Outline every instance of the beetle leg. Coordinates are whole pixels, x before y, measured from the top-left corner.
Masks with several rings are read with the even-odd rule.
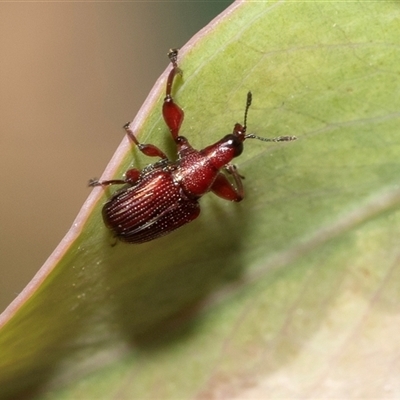
[[[96,179],[92,179],[88,182],[90,187],[101,186],[106,186],[120,184],[129,184],[134,185],[138,180],[140,175],[140,171],[137,169],[130,169],[126,171],[125,175],[125,179],[121,179],[109,180],[100,181]]]
[[[172,64],[172,68],[169,74],[167,79],[166,90],[166,97],[165,95],[162,111],[165,122],[169,129],[173,138],[176,142],[177,138],[179,135],[179,131],[184,118],[184,112],[174,101],[171,94],[173,82],[176,74],[182,75],[182,72],[178,66],[177,59],[178,49],[171,49],[168,55]]]
[[[125,172],[125,180],[124,178],[125,183],[134,184],[138,181],[141,173],[141,171],[137,169],[130,169]]]
[[[124,184],[126,183],[125,180],[110,180],[100,181],[97,179],[90,179],[88,185],[90,187],[103,186],[107,186],[117,184]]]
[[[225,168],[228,173],[232,175],[235,183],[235,186],[232,185],[227,178],[223,173],[219,173],[211,187],[211,191],[220,197],[224,199],[237,202],[241,201],[244,197],[244,191],[242,181],[244,177],[240,175],[234,165],[228,164]]]
[[[148,156],[153,157],[159,157],[162,159],[167,159],[167,157],[163,151],[162,151],[157,147],[151,144],[141,144],[137,139],[134,133],[130,127],[130,123],[124,124],[124,128],[129,138],[137,147],[142,153]]]

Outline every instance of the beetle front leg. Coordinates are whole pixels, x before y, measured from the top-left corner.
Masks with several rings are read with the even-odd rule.
[[[229,164],[225,166],[225,170],[230,174],[231,174],[235,182],[235,186],[232,185],[227,178],[223,173],[219,173],[211,187],[211,191],[220,197],[224,199],[232,201],[239,202],[244,198],[244,190],[242,180],[244,177],[239,174],[236,167],[233,165]]]
[[[184,112],[174,101],[171,94],[173,82],[176,74],[182,75],[182,72],[178,66],[177,59],[178,49],[171,49],[168,55],[172,64],[172,68],[169,74],[167,79],[166,90],[166,97],[165,95],[162,111],[165,122],[169,129],[173,138],[176,142],[179,135],[179,131],[184,118]]]

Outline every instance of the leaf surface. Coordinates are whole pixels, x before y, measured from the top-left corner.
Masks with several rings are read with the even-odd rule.
[[[400,232],[399,191],[400,119],[398,96],[400,91],[399,2],[305,2],[299,1],[237,2],[192,39],[181,51],[182,78],[175,86],[176,101],[186,110],[182,132],[196,148],[203,148],[231,132],[234,123],[242,121],[247,90],[254,93],[248,120],[248,130],[262,136],[297,135],[297,142],[272,144],[248,140],[237,163],[245,179],[246,198],[240,204],[228,203],[210,194],[201,200],[202,214],[196,221],[163,238],[141,245],[111,244],[112,240],[101,220],[101,206],[113,189],[95,189],[66,237],[27,288],[0,318],[0,390],[5,396],[33,390],[46,398],[200,398],[377,397],[398,397],[400,346],[398,342],[400,259],[398,240]],[[166,74],[159,79],[134,123],[140,142],[156,144],[173,156],[174,149],[160,114]],[[150,163],[124,141],[102,178],[120,177],[129,166]]]

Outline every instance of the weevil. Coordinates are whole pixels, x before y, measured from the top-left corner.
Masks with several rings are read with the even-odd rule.
[[[270,139],[247,133],[247,116],[252,100],[251,92],[247,93],[243,124],[236,123],[232,132],[215,143],[200,150],[193,149],[187,138],[179,134],[184,117],[184,112],[175,102],[171,93],[175,76],[183,73],[178,65],[178,49],[171,49],[168,54],[171,66],[166,85],[166,93],[162,108],[163,118],[177,147],[177,161],[170,161],[164,152],[154,145],[140,143],[128,123],[124,126],[127,135],[140,152],[147,156],[161,159],[141,170],[135,168],[127,170],[123,179],[103,180],[91,180],[88,186],[126,185],[119,190],[104,204],[102,212],[105,224],[120,241],[131,243],[141,243],[153,240],[167,234],[196,219],[200,213],[199,199],[209,191],[226,200],[238,202],[244,198],[243,178],[231,161],[242,153],[245,139],[256,139],[268,142],[294,141],[296,136],[282,136]],[[228,178],[229,174],[233,180],[232,184]]]

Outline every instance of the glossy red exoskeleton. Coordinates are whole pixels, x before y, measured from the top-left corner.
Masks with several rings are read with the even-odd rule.
[[[254,138],[265,141],[272,141],[276,142],[294,140],[294,136],[283,136],[271,139],[260,137],[246,133],[247,114],[252,100],[251,92],[247,94],[243,125],[236,123],[232,132],[213,144],[199,151],[192,148],[187,139],[179,134],[185,112],[174,102],[171,93],[174,77],[182,73],[177,64],[178,51],[172,48],[168,55],[172,64],[172,68],[167,79],[166,92],[162,111],[164,119],[176,144],[178,159],[171,162],[159,148],[151,144],[143,144],[139,143],[128,122],[124,127],[128,136],[141,152],[148,156],[161,158],[157,162],[144,168],[143,170],[131,169],[126,172],[124,179],[99,181],[95,180],[90,181],[89,186],[105,186],[117,184],[128,185],[116,192],[103,206],[103,218],[106,225],[121,241],[132,243],[140,243],[149,241],[169,233],[198,217],[200,210],[199,199],[205,194],[210,191],[224,199],[237,202],[244,198],[242,179],[234,165],[230,164],[231,160],[242,153],[244,140]],[[233,186],[229,181],[226,174],[232,175]]]

